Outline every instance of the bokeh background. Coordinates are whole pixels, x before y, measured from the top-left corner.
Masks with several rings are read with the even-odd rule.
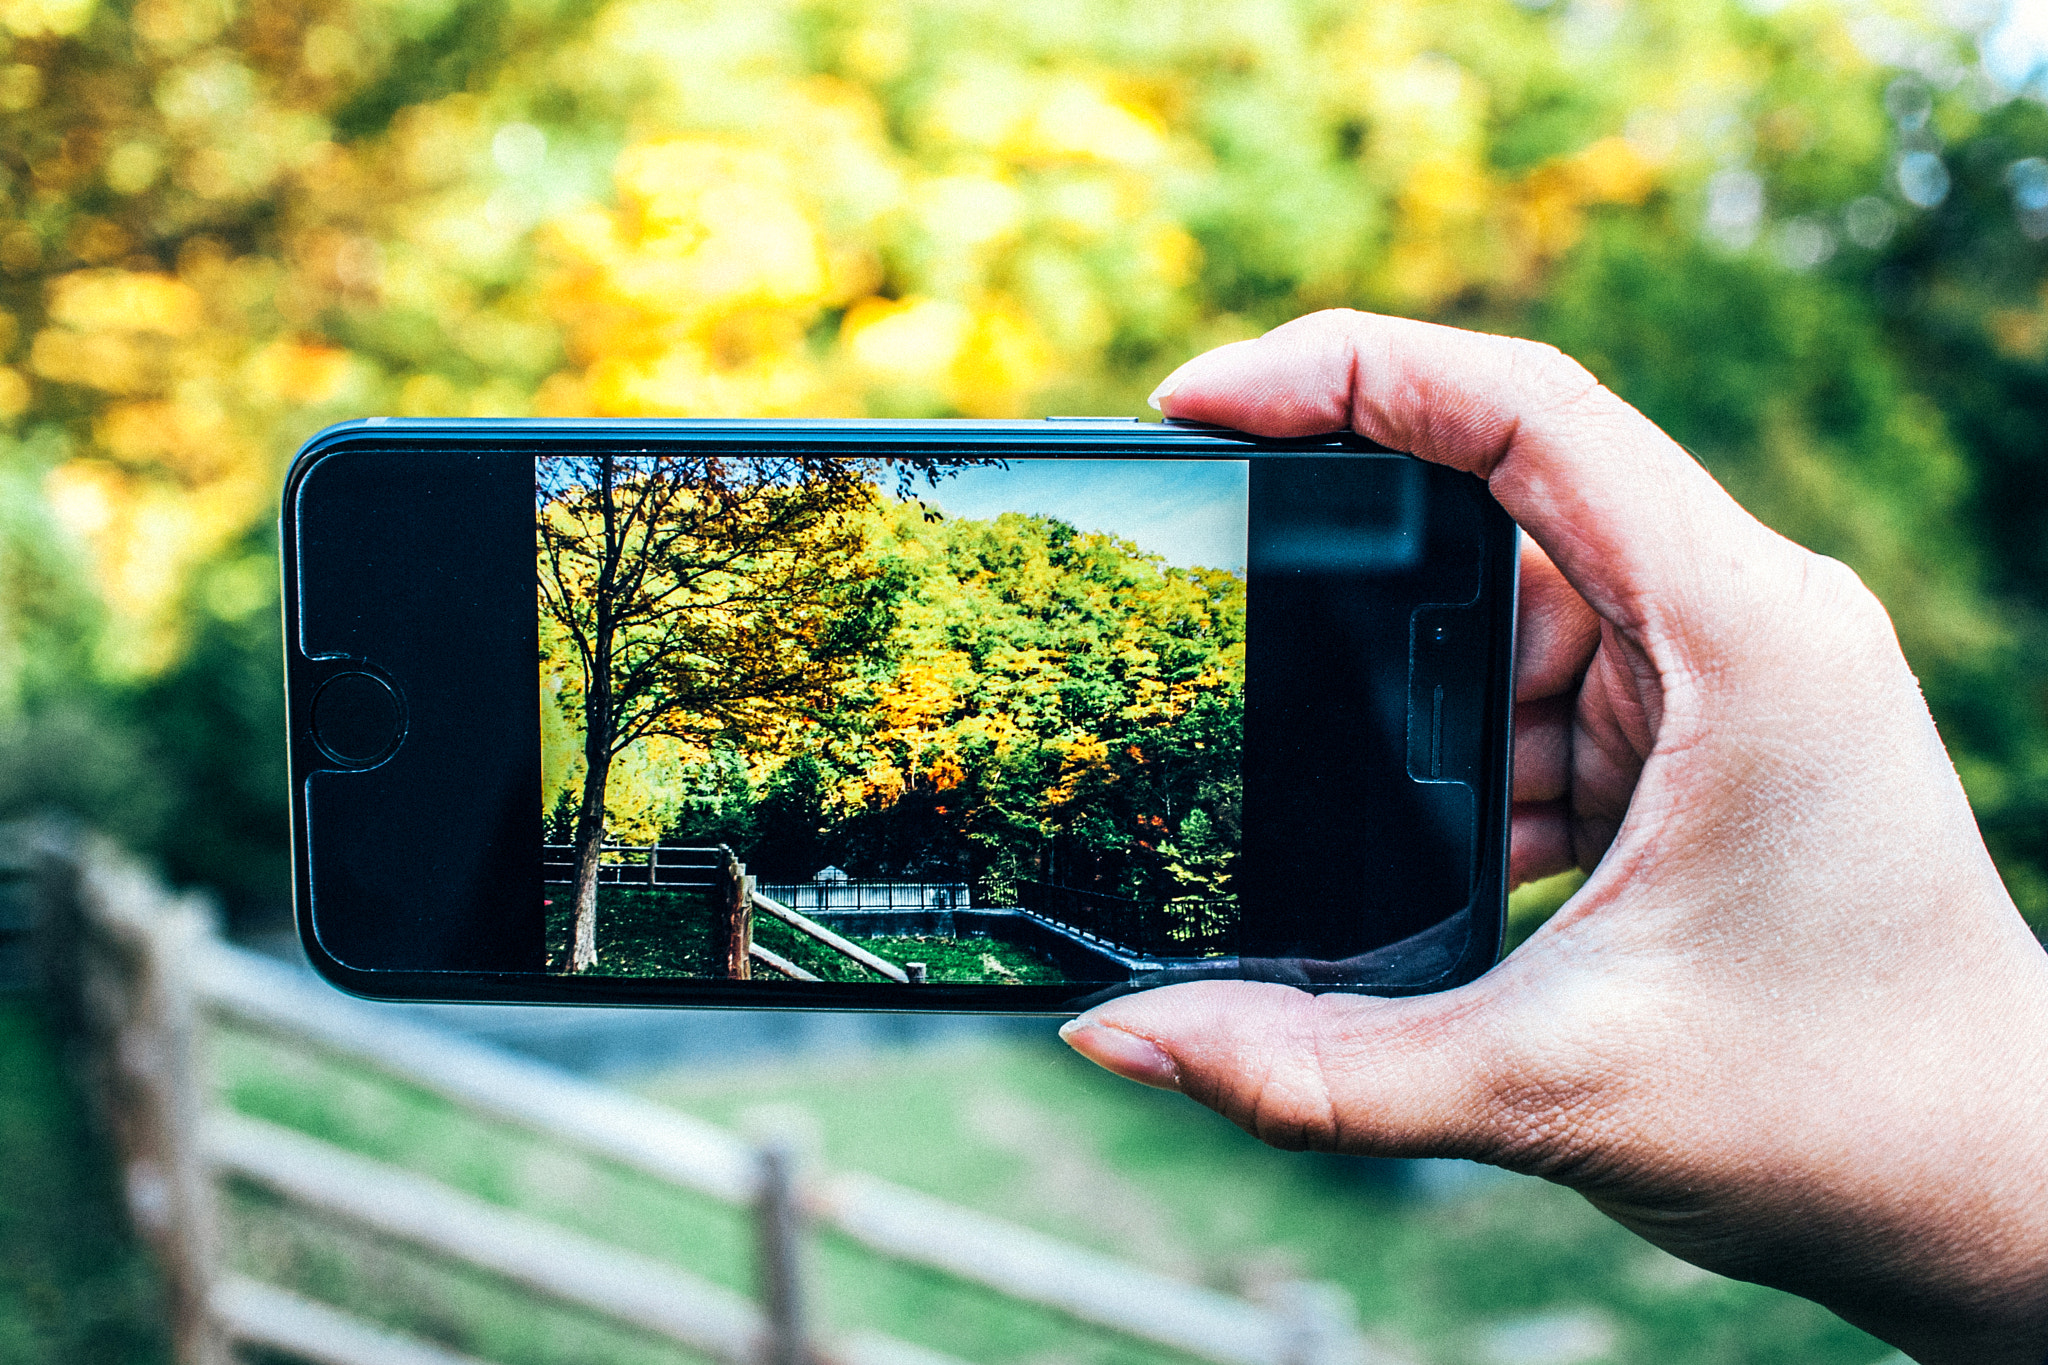
[[[2033,0],[1146,0],[0,0],[0,815],[58,806],[112,833],[182,883],[211,889],[237,933],[260,937],[289,913],[275,523],[280,476],[295,446],[326,422],[365,415],[1027,415],[1138,412],[1156,379],[1191,354],[1328,305],[1391,311],[1553,341],[1671,431],[1767,523],[1854,566],[1887,603],[2015,900],[2048,933],[2048,8]],[[1449,1304],[1480,1314],[1505,1265],[1544,1265],[1536,1224],[1606,1249],[1541,1273],[1640,1325],[1654,1286],[1580,1209],[1489,1185],[1450,1215],[1426,1200],[1396,1220]],[[1876,1359],[1873,1345],[1790,1303],[1667,1275],[1673,1302],[1732,1304],[1691,1359]],[[1223,1143],[1220,1170],[1281,1171],[1198,1116],[1144,1121],[1104,1169],[1171,1168],[1175,1144]],[[1304,1209],[1356,1176],[1290,1159]],[[6,1120],[37,1143],[72,1121],[57,1097]],[[1569,894],[1569,878],[1517,898],[1519,933]],[[1301,1256],[1372,1259],[1336,1233]]]

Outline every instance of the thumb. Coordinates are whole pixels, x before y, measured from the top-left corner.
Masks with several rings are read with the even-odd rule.
[[[1060,1036],[1084,1056],[1122,1077],[1189,1095],[1272,1146],[1386,1156],[1462,1156],[1490,1159],[1508,1145],[1487,1059],[1499,1056],[1489,1025],[1465,992],[1395,999],[1339,994],[1315,995],[1277,984],[1219,980],[1149,990],[1102,1005],[1063,1025]]]

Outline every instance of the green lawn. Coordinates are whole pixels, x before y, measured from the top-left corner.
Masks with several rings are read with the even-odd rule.
[[[28,997],[0,997],[0,1206],[0,1360],[12,1365],[156,1365],[169,1359],[156,1280],[128,1232],[114,1173],[94,1139],[78,1096],[60,1067],[56,1044]]]
[[[1272,1151],[1185,1099],[1118,1082],[1050,1040],[1038,1045],[981,1045],[879,1056],[863,1062],[798,1062],[709,1076],[679,1072],[644,1087],[655,1098],[721,1123],[746,1122],[750,1110],[801,1110],[819,1133],[822,1159],[896,1180],[1182,1276],[1243,1293],[1291,1276],[1333,1281],[1351,1293],[1369,1330],[1427,1362],[1484,1361],[1494,1333],[1553,1315],[1584,1317],[1611,1327],[1614,1349],[1593,1359],[1719,1365],[1870,1365],[1891,1355],[1886,1347],[1804,1300],[1700,1272],[1647,1246],[1570,1193],[1541,1182],[1464,1166],[1466,1193],[1424,1200],[1389,1188],[1390,1169],[1378,1162]],[[976,1360],[1018,1358],[965,1342],[956,1349]]]
[[[710,896],[704,892],[638,887],[604,886],[599,889],[597,926],[598,970],[605,975],[651,977],[724,977],[723,946],[713,938],[714,915]],[[548,969],[561,971],[568,961],[573,921],[573,894],[570,887],[550,887],[551,901],[547,908]]]
[[[1612,1349],[1583,1361],[1673,1360],[1710,1365],[1874,1365],[1890,1353],[1810,1303],[1696,1272],[1637,1241],[1564,1190],[1495,1175],[1454,1196],[1423,1200],[1389,1189],[1385,1166],[1268,1150],[1183,1099],[1117,1083],[1047,1039],[686,1071],[650,1078],[640,1089],[683,1110],[740,1128],[769,1123],[816,1131],[819,1160],[883,1176],[1199,1282],[1249,1294],[1286,1277],[1325,1279],[1346,1287],[1371,1332],[1424,1362],[1483,1364],[1497,1354],[1497,1337],[1549,1317],[1605,1331]],[[225,1034],[215,1044],[230,1099],[239,1107],[660,1257],[743,1291],[749,1286],[749,1231],[738,1212],[465,1116],[426,1095],[250,1037]],[[335,1231],[243,1191],[231,1198],[234,1253],[244,1267],[506,1365],[641,1365],[683,1358],[673,1350],[368,1239]],[[987,1365],[1137,1365],[1180,1358],[928,1272],[894,1264],[828,1235],[814,1249],[819,1316],[828,1323],[871,1327]]]
[[[713,934],[717,910],[708,892],[605,885],[600,890],[598,925],[599,972],[605,975],[653,977],[724,977],[723,946]],[[925,961],[931,981],[973,984],[1057,983],[1067,979],[1052,963],[1025,948],[988,938],[947,939],[935,936],[891,936],[857,940],[887,961]],[[755,915],[755,941],[824,980],[838,982],[880,981],[884,978],[770,915]],[[572,920],[567,888],[553,888],[557,893],[547,908],[548,966],[556,971],[567,961]]]

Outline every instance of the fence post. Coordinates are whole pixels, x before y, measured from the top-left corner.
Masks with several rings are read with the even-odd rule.
[[[731,897],[726,917],[727,961],[727,977],[733,980],[750,980],[751,972],[753,878],[747,875],[745,868],[728,850],[727,867],[731,890]]]
[[[798,1187],[801,1152],[789,1134],[769,1134],[759,1145],[760,1181],[755,1207],[759,1289],[766,1320],[765,1365],[814,1365],[806,1334],[802,1255],[804,1229]]]
[[[179,1365],[228,1365],[233,1356],[210,1306],[219,1249],[216,1197],[200,1141],[200,1118],[207,1094],[202,1067],[201,1020],[192,980],[200,952],[212,932],[210,907],[196,896],[172,897],[139,868],[99,841],[50,828],[37,841],[37,897],[44,961],[63,1026],[81,1056],[92,1101],[117,1151],[130,1218],[155,1257],[165,1283],[175,1355]]]

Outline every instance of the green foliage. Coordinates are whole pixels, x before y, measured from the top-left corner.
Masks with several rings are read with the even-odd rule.
[[[291,447],[324,420],[367,412],[801,414],[1129,411],[1179,359],[1319,306],[1363,306],[1548,337],[1671,428],[1770,523],[1849,562],[1886,599],[2015,896],[2048,927],[2048,476],[2048,225],[2014,169],[2048,154],[2048,107],[1974,71],[1976,37],[1917,5],[1689,3],[1525,6],[1502,0],[1247,0],[1198,6],[928,0],[883,7],[838,0],[147,0],[132,6],[58,0],[6,7],[0,126],[15,153],[0,197],[0,762],[6,807],[62,800],[247,902],[284,896],[274,700],[252,682],[275,662],[257,619],[215,613],[215,567],[248,562]],[[1948,192],[1906,191],[1906,159],[1933,157]],[[1000,841],[978,856],[998,882],[1025,875]],[[201,702],[212,676],[242,680]]]
[[[170,1360],[157,1282],[141,1249],[132,1241],[115,1174],[89,1127],[83,1104],[62,1071],[58,1044],[27,1000],[0,998],[0,1116],[0,1279],[0,1358],[16,1365],[152,1365]]]
[[[2048,930],[2048,686],[2048,597],[2029,573],[2047,526],[2036,489],[2044,472],[2033,407],[2048,389],[2048,365],[1999,353],[1994,292],[1973,272],[1969,305],[1954,300],[1954,254],[1998,261],[2009,290],[2012,275],[2038,280],[2048,256],[1980,198],[1969,216],[1952,224],[1922,223],[1882,253],[1847,246],[1831,267],[1802,275],[1756,255],[1730,255],[1636,217],[1602,223],[1531,314],[1532,331],[1573,355],[1692,450],[1753,513],[1792,539],[1849,563],[1886,604],[2017,900],[2038,929]],[[2048,119],[2022,119],[2034,142],[1988,133],[1996,151],[1965,142],[1955,160],[2003,168],[2022,145],[2048,149]],[[1954,233],[1945,250],[1930,249],[1929,235]]]
[[[871,546],[893,626],[882,657],[806,726],[724,731],[719,749],[646,778],[674,839],[727,842],[766,881],[804,881],[829,863],[861,877],[972,878],[981,904],[1013,904],[1021,880],[1052,880],[1173,906],[1197,938],[1217,931],[1231,915],[1230,877],[1239,837],[1244,582],[1233,573],[1176,568],[1109,535],[1081,533],[1059,520],[1008,513],[990,522],[937,517],[913,501],[886,501],[876,508]]]

